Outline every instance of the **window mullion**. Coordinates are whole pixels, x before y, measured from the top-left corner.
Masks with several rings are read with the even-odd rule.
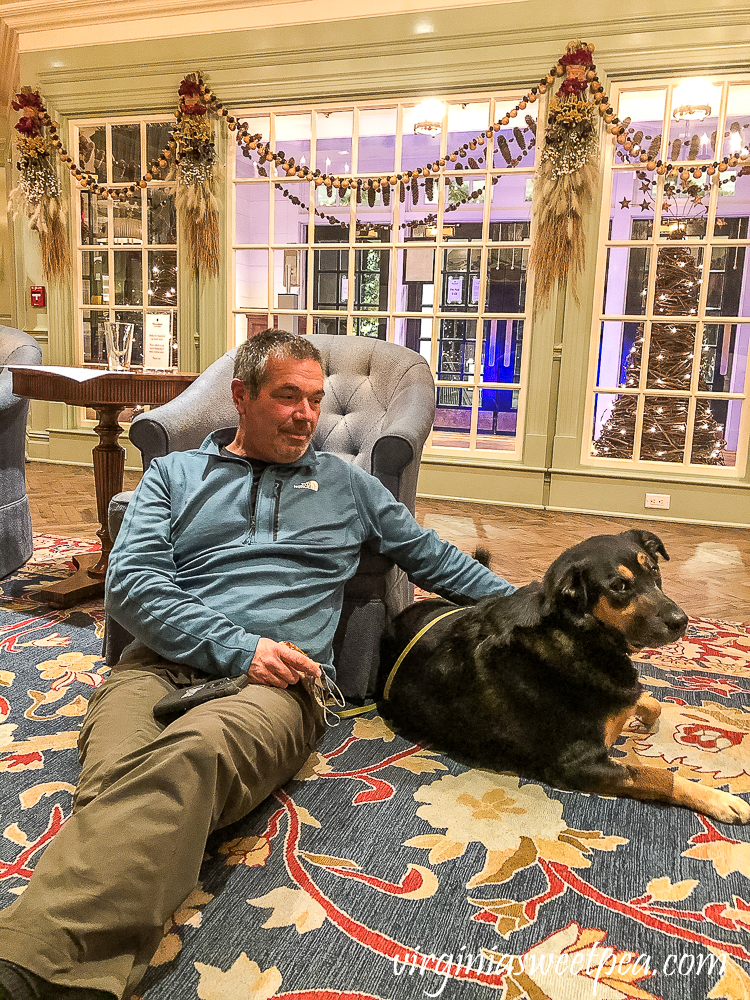
[[[691,460],[692,456],[692,448],[694,432],[695,417],[697,405],[697,398],[692,393],[688,400],[686,419],[684,452],[682,465],[686,468],[692,464]]]
[[[645,405],[645,394],[639,393],[637,397],[633,450],[633,461],[640,461],[640,455],[643,432],[643,421]]]

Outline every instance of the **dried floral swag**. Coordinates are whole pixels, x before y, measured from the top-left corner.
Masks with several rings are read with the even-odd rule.
[[[50,139],[45,133],[48,126],[53,125],[38,93],[24,87],[12,103],[12,109],[23,113],[15,128],[17,135],[15,143],[18,154],[19,183],[10,193],[9,208],[14,216],[23,214],[28,218],[30,228],[39,233],[43,271],[46,278],[53,281],[60,280],[68,274],[71,263],[60,184],[55,163],[56,131]]]
[[[566,53],[555,68],[555,75],[561,68],[565,78],[549,105],[545,140],[535,181],[536,234],[530,257],[530,267],[535,271],[535,296],[537,305],[542,306],[548,302],[554,284],[567,281],[577,302],[577,279],[585,260],[584,214],[592,199],[598,174],[598,131],[595,116],[596,105],[586,100],[584,94],[596,74],[592,56],[594,46],[577,40],[568,43]]]
[[[176,190],[175,202],[182,228],[182,235],[188,246],[196,272],[212,278],[218,274],[220,261],[218,188],[221,176],[208,109],[202,95],[202,88],[196,76],[191,74],[182,81],[179,91],[180,100],[172,135],[175,155],[169,177],[174,183]]]

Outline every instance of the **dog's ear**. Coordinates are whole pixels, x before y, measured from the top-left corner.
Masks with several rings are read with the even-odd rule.
[[[657,535],[649,531],[638,529],[632,529],[625,533],[633,537],[637,544],[641,546],[652,558],[656,559],[657,554],[662,556],[664,560],[669,561],[669,556],[663,543]]]
[[[577,618],[582,619],[587,616],[591,586],[587,564],[580,562],[560,566],[559,561],[552,565],[545,576],[543,584],[544,594],[542,613],[547,614],[563,610],[573,614]]]

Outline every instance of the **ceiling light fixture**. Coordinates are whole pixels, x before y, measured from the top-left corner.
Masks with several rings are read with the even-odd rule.
[[[711,114],[712,109],[708,99],[713,86],[709,81],[699,78],[694,78],[685,81],[675,89],[673,100],[673,118],[678,121],[702,121]]]
[[[415,118],[421,119],[414,124],[413,130],[415,134],[436,135],[441,132],[445,106],[443,103],[435,99],[429,99],[420,103],[415,109]]]

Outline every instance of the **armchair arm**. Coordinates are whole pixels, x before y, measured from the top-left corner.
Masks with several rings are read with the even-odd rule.
[[[371,472],[383,485],[387,487],[396,499],[403,499],[399,496],[401,475],[403,471],[413,459],[415,454],[413,444],[403,436],[397,434],[393,435],[381,435],[373,446],[371,454]]]
[[[144,471],[153,459],[175,451],[182,451],[199,447],[210,432],[224,426],[236,426],[238,418],[232,402],[230,389],[233,367],[233,357],[227,354],[214,363],[176,398],[149,412],[136,417],[131,424],[130,440],[141,451]]]
[[[27,405],[29,401],[14,394],[12,390],[12,373],[8,370],[0,370],[0,412],[8,411],[15,406]]]
[[[0,325],[0,373],[0,409],[7,410],[14,406],[22,406],[22,397],[14,394],[12,390],[12,373],[3,366],[14,364],[23,365],[39,365],[42,360],[42,350],[32,336],[18,329]],[[23,405],[27,405],[29,401],[24,399]]]
[[[39,365],[42,360],[42,351],[38,344],[31,335],[17,329],[0,325],[0,367],[12,364],[25,365]]]

